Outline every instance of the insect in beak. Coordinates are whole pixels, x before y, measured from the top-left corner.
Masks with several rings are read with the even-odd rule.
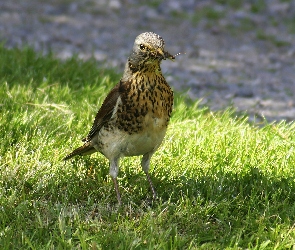
[[[164,60],[167,58],[171,60],[172,61],[174,61],[176,57],[182,54],[187,54],[185,53],[180,53],[180,52],[175,55],[174,56],[170,54],[166,51],[165,52],[165,56]]]

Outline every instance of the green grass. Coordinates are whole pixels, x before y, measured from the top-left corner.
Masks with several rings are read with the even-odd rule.
[[[108,174],[108,161],[100,154],[84,157],[65,163],[60,160],[75,147],[81,145],[80,140],[88,132],[95,114],[107,93],[120,78],[115,72],[100,67],[93,61],[82,62],[75,58],[62,62],[51,56],[39,56],[30,49],[18,50],[7,50],[0,46],[0,137],[0,249],[7,249],[278,249],[295,248],[295,175],[294,171],[295,155],[295,123],[265,124],[261,127],[247,123],[247,117],[237,117],[229,110],[217,113],[198,107],[197,103],[186,104],[184,97],[177,95],[173,116],[166,138],[161,148],[152,159],[151,175],[158,193],[158,200],[151,203],[151,193],[137,157],[125,159],[122,163],[119,180],[123,203],[123,207],[118,208],[112,181]]]

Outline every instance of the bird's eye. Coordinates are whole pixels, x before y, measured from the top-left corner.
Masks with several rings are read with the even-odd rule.
[[[142,44],[140,44],[140,48],[141,50],[145,50],[147,48]]]

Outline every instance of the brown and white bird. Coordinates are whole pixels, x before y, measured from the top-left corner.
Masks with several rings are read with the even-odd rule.
[[[76,149],[64,158],[65,161],[77,155],[87,155],[98,151],[104,155],[109,161],[110,165],[110,174],[113,180],[119,204],[121,204],[121,198],[117,181],[120,158],[127,156],[136,156],[143,155],[141,163],[142,168],[146,175],[154,198],[157,196],[149,174],[150,162],[151,157],[159,147],[162,142],[166,132],[168,123],[171,115],[173,103],[173,92],[162,74],[160,66],[161,60],[176,58],[165,50],[165,44],[163,38],[152,32],[145,32],[136,37],[132,51],[127,61],[123,75],[120,81],[110,92],[105,99],[95,118],[94,122],[90,131],[85,139],[83,139],[84,145]]]

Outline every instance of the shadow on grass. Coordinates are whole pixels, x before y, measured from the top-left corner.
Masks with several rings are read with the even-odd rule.
[[[280,177],[268,175],[256,168],[249,168],[247,172],[239,173],[227,172],[195,173],[191,171],[179,176],[172,175],[169,168],[153,169],[150,174],[158,196],[157,201],[150,203],[151,193],[147,179],[140,166],[129,166],[125,164],[120,170],[118,181],[124,205],[129,205],[140,208],[144,203],[154,208],[164,203],[169,204],[180,204],[184,202],[189,202],[190,206],[217,206],[222,203],[226,203],[227,212],[231,213],[238,208],[240,216],[246,216],[254,208],[258,213],[263,214],[267,206],[280,217],[292,219],[289,215],[295,214],[295,183],[293,177]],[[117,202],[113,183],[109,175],[108,161],[102,157],[95,158],[85,157],[79,157],[67,162],[52,175],[36,175],[29,179],[23,180],[23,178],[7,180],[6,186],[7,190],[2,195],[9,197],[14,191],[17,198],[15,205],[28,200],[45,200],[52,204],[58,203],[66,205],[75,204],[85,206],[96,204],[116,206]]]
[[[71,161],[67,162],[52,176],[48,177],[48,181],[35,179],[26,181],[23,188],[16,190],[15,186],[20,186],[21,179],[15,180],[11,187],[15,189],[18,197],[13,204],[7,204],[3,206],[2,220],[4,226],[10,225],[15,220],[15,216],[19,215],[18,226],[26,225],[25,221],[32,220],[32,231],[36,227],[37,215],[44,221],[48,221],[53,224],[41,226],[56,230],[62,213],[69,213],[68,217],[79,212],[78,221],[92,220],[95,226],[101,220],[110,225],[127,225],[136,218],[137,222],[142,223],[142,228],[153,236],[156,229],[165,232],[175,227],[178,237],[183,237],[184,242],[194,239],[197,244],[202,244],[216,241],[220,244],[229,244],[236,237],[235,241],[240,242],[240,237],[249,238],[261,227],[262,232],[270,230],[278,224],[294,220],[295,209],[294,205],[295,197],[294,178],[269,176],[265,174],[257,168],[249,168],[248,172],[240,174],[221,172],[203,174],[191,172],[187,172],[183,175],[173,177],[169,168],[151,170],[151,176],[159,198],[154,202],[146,202],[151,196],[148,183],[140,166],[123,166],[118,179],[123,201],[122,209],[118,209],[114,188],[109,173],[108,161],[101,157],[94,158],[86,157],[78,157]],[[122,237],[126,235],[126,230],[123,226],[119,226],[122,231],[119,232]],[[105,239],[106,246],[113,242],[113,238]],[[132,226],[129,232],[130,238],[134,237]],[[98,238],[106,232],[97,231]],[[44,185],[39,184],[43,181]],[[117,244],[116,240],[113,244]]]
[[[252,204],[257,209],[264,209],[265,204],[274,204],[278,206],[281,204],[293,206],[295,199],[295,187],[294,178],[290,177],[278,177],[264,174],[259,168],[249,168],[249,171],[240,174],[227,172],[208,173],[203,175],[191,173],[187,173],[181,176],[173,177],[168,169],[154,169],[151,173],[152,180],[158,194],[158,198],[163,202],[177,203],[184,199],[189,199],[192,203],[196,202],[217,204],[226,200],[234,204],[238,203],[245,204],[245,203]],[[85,174],[78,176],[76,171],[72,172],[70,179],[63,182],[72,193],[72,198],[76,201],[80,199],[84,200],[86,196],[97,201],[111,196],[111,200],[116,201],[115,193],[111,179],[109,175],[109,168],[107,160],[100,158],[89,158],[85,157],[66,164],[72,164],[73,169]],[[119,184],[123,200],[123,202],[128,200],[135,204],[139,204],[143,201],[151,198],[151,193],[148,182],[140,166],[126,166],[119,172]],[[247,205],[244,212],[247,213],[249,208]],[[53,187],[53,189],[60,189],[60,186]],[[195,175],[195,178],[189,177]]]
[[[170,202],[177,203],[182,199],[186,199],[190,200],[192,205],[199,203],[199,205],[204,205],[209,203],[213,204],[228,203],[228,209],[235,209],[239,208],[239,212],[246,216],[251,210],[255,210],[263,215],[267,207],[275,213],[281,218],[295,219],[290,217],[295,210],[294,204],[295,200],[295,182],[293,177],[278,177],[265,174],[258,167],[250,168],[248,172],[239,174],[226,172],[218,172],[213,174],[201,175],[197,175],[193,178],[183,175],[173,179],[169,178],[169,171],[162,171],[159,173],[153,173],[157,176],[153,178],[155,185],[158,189],[159,196],[164,200],[169,200]],[[294,210],[291,214],[289,210]]]
[[[188,178],[187,176],[183,175],[176,179],[166,179],[165,176],[169,176],[168,172],[161,176],[161,180],[158,177],[156,185],[162,186],[167,191],[163,192],[163,196],[166,196],[176,200],[180,194],[185,194],[190,197],[201,196],[206,199],[211,200],[216,200],[226,198],[232,198],[240,195],[245,198],[255,195],[270,200],[274,195],[284,197],[294,201],[295,197],[295,187],[294,178],[284,177],[267,176],[257,168],[251,168],[248,172],[239,174],[227,172],[219,172],[215,174],[199,176],[195,178]],[[166,193],[169,190],[172,196]]]

